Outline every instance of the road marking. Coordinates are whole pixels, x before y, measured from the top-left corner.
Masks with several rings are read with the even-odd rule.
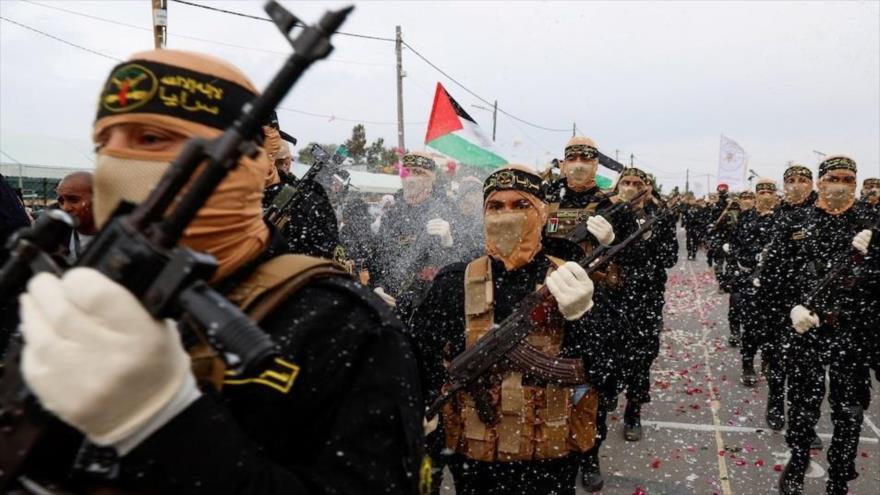
[[[878,439],[878,442],[880,442],[880,430],[873,422],[870,418],[870,415],[865,410],[864,417],[864,421],[873,432]]]
[[[768,435],[772,434],[772,430],[751,427],[705,424],[643,420],[641,425],[667,429],[713,432],[717,430],[727,433],[742,433]],[[880,444],[880,440],[872,437],[860,437],[860,443],[871,444]],[[819,433],[818,436],[824,439],[831,439],[833,434],[825,433]]]
[[[704,306],[702,296],[697,289],[698,285],[695,273],[691,264],[687,264],[688,270],[694,283],[693,288],[694,295],[697,300],[700,321],[703,331],[700,339],[704,349],[705,371],[709,380],[708,387],[711,398],[711,407],[717,451],[720,453],[725,451],[725,445],[721,433],[721,425],[718,413],[720,406],[720,401],[715,391],[714,383],[715,383],[710,360],[708,338],[709,328],[703,322],[707,321],[704,312]],[[721,455],[717,455],[721,489],[723,495],[732,495],[731,487],[726,460],[726,456]]]

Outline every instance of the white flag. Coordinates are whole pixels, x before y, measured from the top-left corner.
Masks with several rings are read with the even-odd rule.
[[[744,190],[746,186],[746,176],[748,156],[744,149],[737,143],[733,140],[721,135],[720,150],[718,170],[718,183],[726,183],[729,187],[730,192]]]

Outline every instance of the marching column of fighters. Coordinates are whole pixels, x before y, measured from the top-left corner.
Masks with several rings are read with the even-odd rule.
[[[753,360],[760,351],[768,388],[766,424],[777,431],[786,426],[786,404],[788,409],[786,439],[792,455],[779,480],[779,492],[784,495],[802,494],[810,448],[822,448],[815,431],[826,389],[826,368],[833,435],[828,451],[829,475],[825,493],[846,495],[848,482],[856,478],[855,459],[864,410],[870,402],[870,367],[877,368],[880,336],[880,250],[877,239],[880,181],[870,178],[863,181],[861,201],[855,198],[857,163],[846,155],[826,158],[818,168],[817,191],[813,190],[813,173],[808,167],[792,165],[783,173],[784,194],[780,205],[774,180],[760,178],[753,193],[743,193],[731,201],[716,221],[716,226],[726,222],[728,230],[723,237],[716,228],[726,265],[718,279],[731,294],[731,344],[741,343],[743,385],[754,387],[757,381]],[[754,210],[741,204],[755,198]]]
[[[651,176],[636,168],[624,169],[610,192],[596,185],[599,152],[591,139],[576,136],[565,146],[560,179],[549,183],[526,167],[510,164],[463,190],[467,208],[448,209],[437,191],[437,165],[427,153],[407,153],[403,197],[378,231],[389,239],[379,267],[359,271],[360,285],[335,261],[290,253],[335,256],[338,240],[329,196],[314,184],[306,216],[328,217],[311,230],[291,212],[283,230],[263,219],[262,189],[282,183],[304,186],[286,174],[290,155],[275,121],[269,123],[260,153],[241,160],[197,214],[181,243],[214,256],[220,268],[210,283],[275,339],[278,357],[247,377],[229,371],[199,342],[181,338],[175,322],[154,320],[131,294],[93,269],[77,268],[59,277],[43,274],[33,278],[21,299],[22,375],[42,405],[58,419],[57,434],[37,462],[25,467],[28,482],[77,491],[114,490],[166,493],[408,493],[438,491],[439,466],[449,466],[458,493],[574,493],[578,468],[584,488],[594,492],[604,485],[598,453],[606,432],[605,417],[625,390],[624,436],[629,442],[641,439],[641,407],[650,400],[650,367],[659,350],[666,271],[677,261],[676,213],[660,199]],[[779,482],[782,493],[799,493],[824,387],[824,365],[831,366],[832,439],[828,493],[842,493],[855,474],[854,460],[863,408],[867,406],[868,363],[877,364],[876,318],[878,311],[877,201],[880,181],[865,181],[863,201],[855,203],[855,161],[832,156],[819,167],[819,192],[812,204],[809,170],[793,168],[785,174],[786,202],[777,208],[773,181],[760,180],[753,197],[718,201],[727,221],[715,224],[731,236],[716,246],[716,260],[729,275],[728,287],[740,296],[734,316],[742,326],[744,381],[753,382],[755,352],[782,357],[771,370],[768,422],[778,427],[784,422],[783,394],[788,381],[790,462]],[[92,134],[99,149],[94,179],[94,221],[100,230],[120,200],[142,201],[189,138],[214,138],[258,92],[240,70],[206,55],[164,50],[140,53],[114,69],[103,89]],[[525,341],[542,358],[573,361],[576,381],[563,383],[503,361],[453,395],[433,425],[422,409],[450,388],[449,362],[481,340],[528,295],[545,285],[554,302],[537,313]],[[216,115],[197,115],[145,91],[145,100],[129,106],[117,96],[119,80],[175,81],[182,77],[221,88],[224,100]],[[859,267],[812,298],[807,295],[837,258],[852,248]],[[576,263],[588,255],[618,250],[608,263],[593,268]],[[482,235],[469,235],[461,225],[482,220]]]

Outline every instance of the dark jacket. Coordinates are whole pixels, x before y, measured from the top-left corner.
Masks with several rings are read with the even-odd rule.
[[[284,185],[287,184],[295,188],[303,188],[302,192],[295,204],[291,204],[286,212],[289,220],[282,233],[287,245],[287,253],[302,254],[324,258],[333,259],[340,242],[336,215],[324,188],[315,181],[300,181],[290,174],[281,174],[282,182],[269,187],[264,192],[263,207],[267,208]]]

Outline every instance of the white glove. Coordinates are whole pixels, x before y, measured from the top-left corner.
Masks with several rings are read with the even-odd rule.
[[[439,422],[439,414],[435,414],[430,420],[427,417],[423,418],[423,430],[425,437],[431,433],[437,429]]]
[[[580,318],[593,307],[593,297],[594,286],[592,281],[584,269],[578,264],[574,262],[567,262],[545,277],[545,283],[549,290],[556,300],[560,312],[566,320],[572,321]]]
[[[588,217],[587,224],[587,228],[588,232],[595,236],[601,245],[606,246],[610,245],[614,241],[615,237],[611,224],[603,217],[599,215]]]
[[[31,279],[26,293],[21,296],[21,329],[25,342],[22,355],[22,372],[25,380],[46,409],[82,432],[94,443],[100,445],[115,445],[125,453],[173,418],[201,395],[190,371],[190,359],[183,349],[174,322],[154,320],[131,293],[94,269],[76,268],[66,273],[61,279],[49,274],[39,274]]]
[[[724,243],[722,246],[722,251],[723,249],[724,253],[729,254],[730,252],[730,247],[729,243]]]
[[[396,299],[390,295],[386,293],[382,287],[378,287],[374,289],[373,288],[373,292],[386,303],[392,307],[396,307]]]
[[[761,287],[761,283],[759,278],[754,278],[752,281],[752,283],[753,287],[758,288],[760,288]]]
[[[791,311],[790,315],[793,327],[800,335],[806,332],[811,328],[819,326],[820,321],[817,315],[802,305],[796,305]]]
[[[450,224],[446,221],[437,217],[427,222],[426,226],[426,230],[429,235],[440,236],[441,245],[444,247],[452,247],[453,243],[453,239],[451,233]]]
[[[867,255],[868,248],[870,243],[872,239],[873,232],[867,229],[861,231],[853,238],[852,243],[853,248],[857,250],[863,255]]]

